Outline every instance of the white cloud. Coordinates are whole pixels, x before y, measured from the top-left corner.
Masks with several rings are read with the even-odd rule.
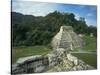
[[[78,21],[81,16],[79,14],[75,13],[75,17]]]
[[[11,10],[18,12],[20,12],[24,14],[31,14],[37,16],[44,16],[49,13],[55,11],[57,8],[57,4],[44,3],[40,2],[26,1],[20,1],[16,2],[11,3],[13,4],[12,7],[13,9]]]
[[[96,26],[97,24],[97,22],[92,19],[89,19],[85,18],[86,22],[86,23],[89,27],[91,25]]]
[[[83,8],[87,7],[84,5],[80,5],[79,8],[83,9]]]
[[[89,13],[88,12],[87,17],[91,17],[94,16],[93,13]]]

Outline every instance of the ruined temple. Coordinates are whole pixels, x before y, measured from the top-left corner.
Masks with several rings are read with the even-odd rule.
[[[12,74],[28,73],[34,73],[49,72],[55,72],[70,71],[85,70],[91,70],[95,68],[89,65],[83,61],[74,56],[70,53],[72,50],[79,49],[83,46],[83,40],[74,32],[72,27],[70,26],[61,26],[60,31],[56,34],[52,40],[51,44],[53,49],[53,50],[46,55],[45,56],[39,55],[24,57],[19,59],[16,63],[17,64],[12,65]]]
[[[52,47],[55,49],[59,47],[59,48],[63,48],[69,50],[73,50],[81,48],[83,45],[83,40],[74,32],[72,27],[70,26],[61,26],[60,30],[54,37],[52,41]]]

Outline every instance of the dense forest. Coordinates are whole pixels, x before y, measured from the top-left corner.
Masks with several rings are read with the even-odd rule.
[[[81,34],[90,35],[90,33],[94,33],[93,34],[96,38],[97,34],[97,28],[91,25],[89,27],[86,23],[85,18],[81,17],[80,18],[79,20],[75,19],[75,15],[72,13],[63,13],[55,11],[56,12],[49,13],[48,15],[44,16],[40,16],[28,15],[24,15],[20,13],[15,12],[11,12],[12,28],[12,45],[15,46],[27,46],[42,45],[48,45],[51,41],[52,37],[57,33],[62,25],[71,26],[72,26],[74,30],[77,34]]]

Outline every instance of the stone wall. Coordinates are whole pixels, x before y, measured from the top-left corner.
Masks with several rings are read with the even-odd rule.
[[[15,63],[17,64],[12,65],[12,74],[26,73],[39,73],[45,71],[49,64],[48,57],[39,55],[35,55],[37,56],[32,56],[21,58]]]

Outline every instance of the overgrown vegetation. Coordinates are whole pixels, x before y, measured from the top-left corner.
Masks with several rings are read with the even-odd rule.
[[[12,12],[12,36],[13,34],[12,39],[12,44],[14,47],[19,46],[28,46],[43,45],[48,45],[51,41],[52,37],[57,33],[62,25],[64,25],[68,26],[68,25],[72,26],[75,32],[79,34],[83,34],[90,35],[88,34],[93,33],[93,34],[96,38],[96,34],[97,28],[92,26],[88,26],[86,23],[84,18],[80,17],[80,19],[79,20],[75,19],[75,15],[72,13],[61,13],[56,11],[52,13],[50,13],[47,15],[43,17],[44,16],[38,16],[38,17],[31,15],[24,15],[20,13]]]

